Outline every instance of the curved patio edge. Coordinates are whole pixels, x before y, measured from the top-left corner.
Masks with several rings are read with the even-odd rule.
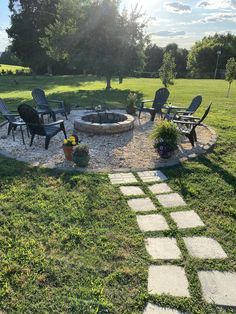
[[[214,129],[206,125],[203,125],[211,132],[211,138],[208,144],[198,148],[198,152],[193,153],[192,150],[188,153],[184,154],[181,158],[164,159],[160,159],[154,167],[142,168],[112,168],[110,167],[95,169],[80,168],[54,167],[56,166],[50,167],[46,165],[34,165],[34,163],[29,162],[22,158],[15,158],[9,153],[3,149],[0,149],[0,155],[6,158],[26,163],[27,164],[32,167],[55,170],[61,172],[68,172],[91,173],[105,173],[120,172],[139,171],[152,170],[167,167],[175,166],[181,163],[198,157],[199,156],[207,154],[215,145],[218,137]]]

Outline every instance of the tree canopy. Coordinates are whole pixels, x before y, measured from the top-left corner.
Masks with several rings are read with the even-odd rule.
[[[56,7],[59,0],[9,0],[9,8],[11,12],[11,25],[8,29],[7,32],[12,41],[11,51],[24,63],[22,64],[29,66],[36,72],[39,68],[44,66],[50,62],[50,59],[46,53],[46,50],[40,45],[40,38],[45,35],[45,28],[52,23],[54,23],[56,16]]]
[[[231,57],[236,57],[236,36],[229,33],[226,35],[220,34],[216,34],[213,36],[204,37],[201,41],[196,42],[190,51],[188,58],[188,69],[194,74],[200,74],[209,72],[213,73],[215,69],[216,65],[217,55],[217,51],[222,51],[219,60],[219,68],[225,69],[226,64],[227,60]]]
[[[48,51],[48,55],[57,59],[66,59],[71,63],[77,66],[83,65],[84,70],[101,76],[105,76],[107,81],[107,90],[111,87],[111,79],[112,75],[117,74],[122,76],[128,73],[133,69],[138,69],[144,67],[144,49],[147,38],[144,31],[145,25],[140,21],[141,15],[137,7],[129,14],[127,11],[119,12],[118,3],[116,0],[101,0],[90,2],[80,2],[77,0],[61,0],[58,9],[58,19],[46,29],[46,34],[41,40],[43,47]]]
[[[174,58],[171,53],[167,51],[167,52],[164,53],[163,62],[163,63],[159,71],[159,74],[162,82],[165,87],[167,87],[174,84],[175,72],[176,66]]]

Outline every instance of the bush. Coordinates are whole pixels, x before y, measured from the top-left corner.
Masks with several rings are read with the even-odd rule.
[[[88,165],[90,157],[89,154],[89,149],[87,145],[83,144],[79,144],[74,150],[73,155],[73,160],[78,166],[82,167],[86,167]]]

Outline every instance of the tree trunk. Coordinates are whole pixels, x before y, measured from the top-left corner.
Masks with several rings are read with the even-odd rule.
[[[227,95],[227,99],[229,96],[231,85],[231,83],[229,83]]]
[[[52,75],[52,67],[50,63],[48,63],[47,66],[47,73],[50,75]]]
[[[106,86],[106,90],[110,90],[111,88],[111,76],[106,76],[106,81],[107,85]]]

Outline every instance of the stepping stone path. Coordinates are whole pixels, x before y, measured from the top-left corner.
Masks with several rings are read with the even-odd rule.
[[[174,212],[170,213],[171,218],[174,220],[177,225],[178,228],[191,228],[205,226],[200,217],[192,210],[190,211],[182,211]]]
[[[148,187],[151,192],[155,194],[160,194],[172,192],[172,189],[165,183],[157,183],[159,184],[155,184]]]
[[[152,201],[148,198],[138,198],[136,199],[132,199],[128,200],[128,204],[132,210],[137,211],[149,211],[156,210],[156,208]]]
[[[199,279],[201,283],[203,295],[204,299],[209,303],[214,303],[218,305],[232,306],[236,307],[236,273],[225,272],[215,271],[200,271],[198,273]]]
[[[145,196],[144,190],[137,186],[125,186],[125,184],[138,183],[142,182],[157,199],[161,206],[169,208],[187,205],[184,200],[178,193],[175,193],[164,181],[168,179],[162,172],[158,171],[150,171],[138,172],[139,182],[136,178],[133,173],[118,173],[109,175],[112,184],[120,184],[120,190],[124,196]],[[164,295],[168,294],[174,297],[191,297],[188,287],[188,281],[185,272],[184,267],[171,265],[150,265],[148,273],[148,292],[152,295]],[[199,280],[201,284],[203,297],[206,302],[218,305],[236,307],[236,273],[215,271],[198,271]],[[142,232],[162,232],[170,229],[164,216],[160,214],[145,214],[150,211],[160,210],[160,206],[157,208],[149,197],[140,197],[127,200],[129,207],[136,212],[144,212],[146,213],[137,215],[137,222],[139,227]],[[226,253],[218,242],[212,238],[201,236],[195,236],[193,237],[183,237],[183,240],[190,256],[202,259],[222,259],[227,258]],[[148,236],[145,240],[146,249],[152,259],[161,261],[170,260],[178,260],[184,258],[175,238],[171,237],[163,237],[157,235],[153,237]],[[197,213],[193,210],[181,211],[172,211],[169,215],[179,229],[196,228],[206,226]],[[174,309],[165,308],[148,303],[143,314],[180,314],[182,313]]]
[[[167,308],[163,308],[152,304],[150,303],[148,303],[146,308],[144,312],[144,314],[184,314],[179,311]]]
[[[188,289],[188,282],[185,273],[184,268],[179,266],[174,266],[170,265],[170,266],[161,265],[161,266],[152,265],[149,267],[148,280],[148,292],[151,294],[159,294],[157,295],[165,294],[169,294],[173,296],[180,297],[190,297]]]
[[[227,258],[226,254],[220,245],[216,240],[210,238],[204,237],[191,237],[187,238],[183,238],[185,244],[190,255],[194,257],[201,258],[210,259],[223,258]]]
[[[135,177],[132,173],[117,173],[113,174],[109,174],[109,178],[110,178],[112,184],[122,184],[137,183],[137,179]]]
[[[168,179],[167,178],[161,171],[160,171],[157,170],[153,171],[148,171],[138,172],[138,175],[143,182],[160,182]]]
[[[169,230],[169,227],[165,219],[162,215],[156,214],[152,214],[154,215],[139,215],[137,216],[137,220],[140,230],[144,232],[153,231],[160,231]]]
[[[140,187],[134,186],[121,186],[120,189],[123,195],[128,196],[143,195],[144,195],[144,193],[141,189]]]
[[[185,206],[186,204],[182,197],[177,193],[172,193],[170,194],[166,194],[158,195],[156,196],[160,204],[164,207],[172,207]]]
[[[179,259],[182,257],[181,252],[177,245],[177,242],[175,238],[168,238],[162,237],[164,238],[147,238],[145,241],[146,248],[148,253],[150,254],[153,259]]]

